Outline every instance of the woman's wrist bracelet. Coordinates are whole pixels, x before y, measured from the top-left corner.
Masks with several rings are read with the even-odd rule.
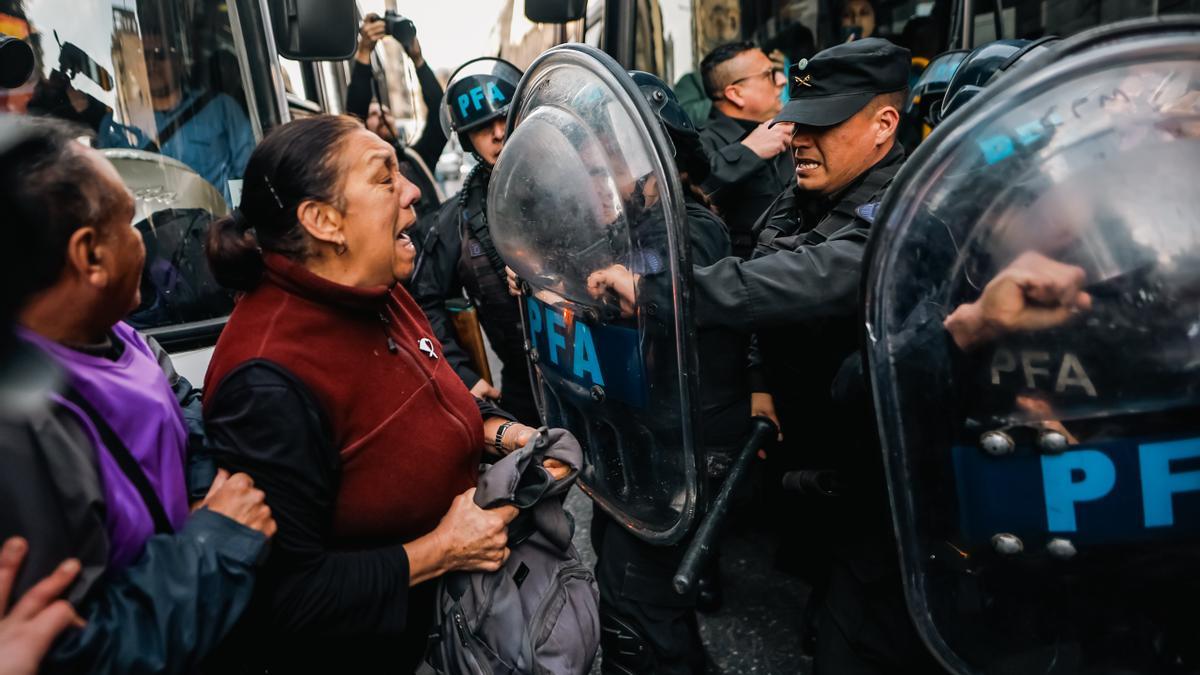
[[[506,421],[497,428],[493,443],[494,448],[502,454],[505,454],[505,450],[503,446],[503,438],[506,431],[511,427],[517,423],[513,421]]]

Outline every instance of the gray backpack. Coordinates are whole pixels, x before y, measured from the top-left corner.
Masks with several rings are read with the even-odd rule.
[[[588,673],[598,650],[600,635],[597,585],[591,570],[580,561],[571,541],[573,525],[561,502],[582,466],[582,452],[576,439],[565,429],[541,430],[532,442],[501,460],[482,473],[474,500],[483,509],[512,503],[522,511],[509,527],[510,557],[498,572],[451,573],[441,578],[434,629],[426,665],[446,675],[537,674],[567,675]],[[571,468],[570,476],[555,482],[541,465],[545,458],[557,459]]]

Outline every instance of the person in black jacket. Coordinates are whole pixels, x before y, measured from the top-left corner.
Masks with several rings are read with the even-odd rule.
[[[368,129],[393,145],[400,163],[401,174],[420,189],[421,195],[415,206],[418,216],[424,216],[436,211],[443,197],[432,172],[446,143],[447,138],[438,118],[443,96],[443,89],[432,69],[424,58],[419,39],[414,36],[410,43],[400,43],[415,67],[427,113],[421,137],[414,143],[407,145],[399,138],[391,111],[376,98],[378,90],[371,62],[371,56],[376,43],[387,35],[385,21],[376,14],[368,14],[363,22],[347,91],[346,110],[364,121]]]
[[[33,296],[19,305],[24,368],[48,362],[60,378],[55,387],[0,391],[0,464],[0,538],[19,536],[27,540],[30,556],[14,583],[19,597],[68,558],[79,560],[79,578],[66,595],[85,623],[62,634],[42,665],[43,672],[144,673],[190,673],[228,632],[250,600],[257,561],[275,527],[263,494],[246,475],[213,474],[212,462],[197,462],[203,440],[186,424],[191,412],[198,416],[198,396],[187,381],[175,374],[163,352],[117,320],[135,304],[143,252],[138,232],[129,226],[135,203],[112,166],[98,153],[75,141],[81,131],[53,120],[30,123],[31,139],[0,163],[0,179],[9,189],[0,200],[6,241],[20,245],[21,286]],[[146,385],[138,401],[155,401],[157,405],[140,407],[113,395],[136,372]],[[100,382],[126,381],[109,389],[86,386]]]
[[[504,409],[526,424],[537,425],[540,418],[534,400],[526,359],[518,303],[507,293],[504,263],[494,247],[487,224],[488,189],[492,170],[505,141],[506,113],[522,72],[501,59],[484,58],[467,62],[454,73],[447,87],[446,106],[450,132],[457,133],[463,148],[473,153],[479,161],[465,182],[459,194],[445,203],[435,214],[422,218],[414,228],[419,254],[410,288],[443,345],[447,360],[474,395],[481,398],[499,399]],[[501,363],[502,392],[480,376],[456,338],[445,304],[448,299],[461,298],[465,293],[476,306],[483,329]]]
[[[753,225],[779,194],[794,182],[794,166],[788,148],[790,125],[769,125],[781,108],[781,93],[784,81],[783,72],[752,42],[738,42],[722,45],[706,56],[700,64],[706,92],[713,101],[713,107],[699,137],[709,157],[710,173],[704,185],[730,228],[734,256],[749,259],[754,247]]]

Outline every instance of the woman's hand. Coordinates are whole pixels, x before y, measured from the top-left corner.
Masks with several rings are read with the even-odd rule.
[[[441,552],[442,572],[457,571],[494,571],[500,568],[509,555],[507,532],[507,526],[516,516],[518,511],[515,507],[507,506],[484,510],[474,503],[475,488],[471,488],[454,499],[448,511],[432,534]]]

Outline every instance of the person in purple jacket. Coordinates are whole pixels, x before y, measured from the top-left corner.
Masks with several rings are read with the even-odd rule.
[[[135,202],[114,168],[101,154],[74,140],[81,132],[50,120],[34,123],[31,138],[0,167],[5,194],[0,200],[0,233],[7,242],[22,241],[23,284],[33,295],[19,307],[17,337],[49,359],[61,372],[61,384],[43,405],[32,405],[20,419],[0,418],[0,541],[14,535],[28,539],[29,558],[15,581],[17,597],[68,558],[81,563],[79,578],[66,594],[84,623],[61,635],[42,664],[43,672],[140,673],[192,672],[229,631],[251,597],[256,566],[276,526],[262,494],[245,474],[229,476],[197,461],[199,438],[185,419],[179,400],[194,402],[195,392],[172,369],[162,350],[120,320],[138,303],[140,275],[145,254],[140,235],[131,225]]]

